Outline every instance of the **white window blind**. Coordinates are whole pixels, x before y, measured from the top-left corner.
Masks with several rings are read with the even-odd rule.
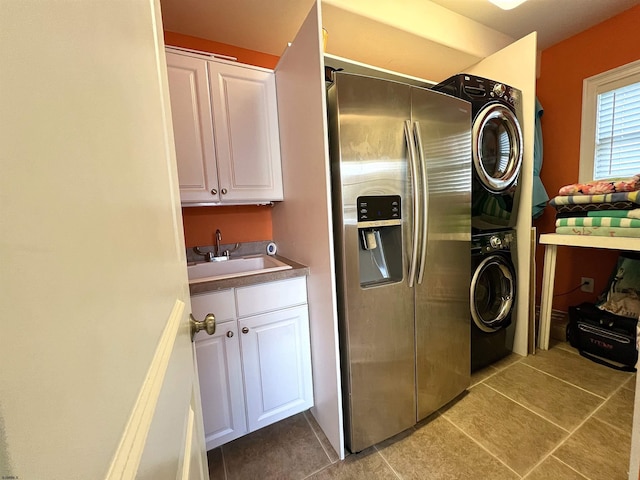
[[[599,94],[597,98],[597,111],[594,159],[594,179],[631,176],[640,173],[640,82],[639,82]]]
[[[640,59],[583,80],[583,90],[580,148],[579,183],[609,178],[624,177],[640,174]]]

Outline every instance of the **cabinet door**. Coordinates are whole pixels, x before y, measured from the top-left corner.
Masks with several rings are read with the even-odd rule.
[[[167,52],[167,65],[173,125],[181,199],[182,203],[209,203],[219,201],[214,137],[207,69],[205,60]]]
[[[233,320],[219,324],[215,334],[196,341],[196,351],[205,433],[206,447],[208,451],[247,433],[243,387],[237,322]]]
[[[243,363],[248,427],[252,431],[307,409],[313,406],[313,399],[308,318],[307,305],[245,318],[238,321],[242,332],[240,336]]]
[[[220,193],[220,201],[224,203],[255,202],[277,200],[283,200],[281,164],[275,81],[273,72],[238,65],[209,61],[209,66],[211,97],[213,106]]]

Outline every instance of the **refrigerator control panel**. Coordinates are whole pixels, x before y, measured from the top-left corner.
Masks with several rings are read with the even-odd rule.
[[[372,226],[395,225],[399,224],[402,217],[401,210],[401,197],[398,195],[384,195],[380,196],[363,196],[357,197],[357,215],[359,227],[362,223],[368,226]]]

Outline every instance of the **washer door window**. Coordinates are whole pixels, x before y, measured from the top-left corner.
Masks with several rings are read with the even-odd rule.
[[[514,306],[516,284],[515,283],[515,272],[511,262],[501,255],[495,254],[484,257],[473,273],[470,294],[471,316],[474,322],[482,331],[491,333],[509,325],[511,320],[511,313]]]
[[[522,146],[523,142],[522,133],[518,120],[509,108],[499,103],[491,103],[479,112],[473,124],[473,160],[476,172],[482,184],[492,193],[500,193],[505,191],[515,184],[521,167],[523,154]]]

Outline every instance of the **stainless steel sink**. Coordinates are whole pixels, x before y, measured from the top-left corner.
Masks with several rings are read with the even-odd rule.
[[[273,257],[266,255],[254,255],[230,259],[222,262],[206,262],[188,266],[188,278],[190,284],[222,279],[230,278],[282,270],[291,269],[291,266]]]

